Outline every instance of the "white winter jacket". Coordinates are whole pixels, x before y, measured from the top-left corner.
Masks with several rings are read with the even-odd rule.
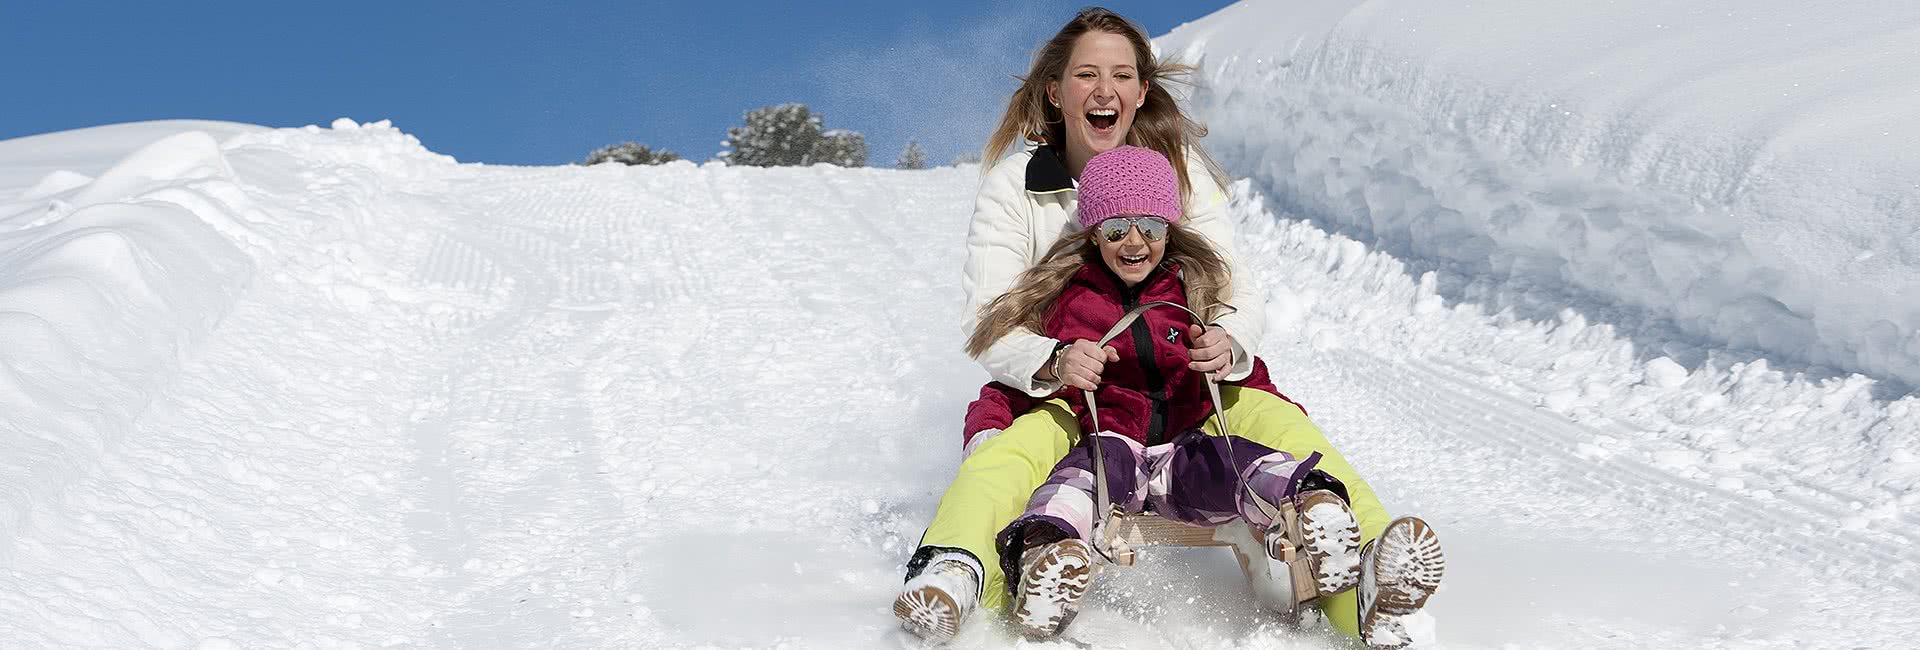
[[[1038,261],[1061,235],[1079,228],[1075,213],[1078,194],[1062,160],[1050,149],[1044,147],[1012,154],[993,164],[984,174],[967,239],[968,252],[962,286],[967,298],[961,341],[973,333],[981,308],[1011,288],[1019,274]],[[1233,366],[1227,380],[1243,379],[1252,371],[1252,350],[1256,350],[1264,329],[1265,294],[1237,262],[1224,190],[1215,183],[1198,160],[1188,158],[1194,189],[1180,224],[1203,235],[1226,256],[1232,275],[1232,294],[1226,300],[1238,310],[1218,320],[1233,338]],[[1005,335],[977,359],[991,375],[991,379],[1035,397],[1044,397],[1060,389],[1060,382],[1038,382],[1033,375],[1050,360],[1057,342],[1025,328]]]

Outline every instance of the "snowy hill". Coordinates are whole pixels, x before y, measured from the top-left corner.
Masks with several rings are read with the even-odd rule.
[[[1444,270],[1441,292],[1450,298],[1507,303],[1534,314],[1571,301],[1595,304],[1656,339],[1755,349],[1778,361],[1824,365],[1920,385],[1920,180],[1920,85],[1909,72],[1920,62],[1920,4],[1859,1],[1824,4],[1743,1],[1562,3],[1498,0],[1467,5],[1404,0],[1240,3],[1156,40],[1162,51],[1204,67],[1196,109],[1215,131],[1209,147],[1226,164],[1294,211]],[[1675,349],[1682,364],[1698,365],[1699,350]]]
[[[959,416],[984,375],[959,353],[957,281],[977,170],[751,169],[691,165],[528,168],[457,164],[389,125],[341,121],[326,130],[180,122],[121,125],[0,142],[0,647],[911,647],[886,612],[905,560],[957,461]],[[1373,95],[1398,86],[1333,66],[1341,47],[1406,17],[1465,31],[1477,16],[1326,1],[1283,16],[1271,5],[1240,5],[1167,36],[1160,46],[1203,57],[1211,87],[1196,97],[1215,129],[1208,144],[1241,176],[1232,206],[1243,254],[1269,291],[1272,338],[1260,352],[1395,511],[1424,514],[1444,535],[1451,573],[1430,608],[1441,647],[1904,647],[1920,631],[1919,400],[1868,376],[1790,370],[1845,346],[1871,300],[1900,328],[1894,297],[1814,265],[1771,271],[1775,284],[1736,283],[1667,295],[1665,285],[1582,281],[1721,265],[1763,225],[1732,218],[1658,226],[1681,179],[1647,166],[1631,184],[1600,157],[1571,159],[1544,122],[1497,137],[1435,117],[1478,104]],[[1069,640],[1046,647],[1343,648],[1326,630],[1276,628],[1252,608],[1229,557],[1199,552],[1153,554],[1144,567],[1105,574]],[[1835,324],[1801,350],[1744,341],[1687,312],[1764,297],[1834,306]],[[1619,256],[1475,218],[1528,201],[1531,209],[1587,220],[1617,205]],[[1847,205],[1858,187],[1773,171],[1767,183],[1721,197],[1762,222],[1787,219],[1758,205]],[[1511,77],[1492,95],[1484,75],[1513,69],[1464,55],[1410,59],[1457,71],[1422,77],[1509,102],[1527,86]],[[1669,158],[1619,157],[1723,175],[1703,127],[1666,131]],[[1557,49],[1571,34],[1524,6],[1489,5],[1536,29],[1498,33]],[[962,633],[962,649],[1026,646],[981,619]],[[1476,40],[1395,36],[1393,47],[1496,47]],[[1605,142],[1639,142],[1601,122],[1562,132]],[[1816,52],[1838,60],[1879,31],[1861,30]],[[1808,237],[1841,235],[1841,226],[1808,217]],[[1871,265],[1902,257],[1882,236]],[[1452,254],[1455,245],[1482,251],[1478,264]],[[1476,199],[1433,199],[1463,186]]]
[[[951,463],[953,440],[908,440],[899,419],[929,408],[925,421],[955,421],[964,405],[912,390],[945,376],[950,397],[970,368],[945,340],[952,314],[926,305],[956,302],[957,252],[922,244],[961,238],[963,220],[927,218],[970,203],[972,169],[911,174],[830,168],[767,170],[673,166],[528,169],[455,165],[395,129],[341,122],[332,129],[252,131],[218,142],[204,130],[185,131],[118,155],[93,182],[9,205],[0,288],[9,336],[0,337],[0,382],[5,577],[0,579],[0,636],[9,647],[260,645],[505,644],[654,645],[730,629],[733,589],[690,592],[677,587],[773,567],[785,575],[798,557],[832,560],[822,575],[861,572],[868,602],[885,601],[901,550],[823,534],[836,529],[885,536],[871,479],[925,493],[921,468]],[[124,129],[58,134],[81,150],[107,150]],[[881,625],[873,603],[807,625]],[[785,531],[794,559],[752,555]],[[848,471],[877,448],[897,458],[854,476]]]

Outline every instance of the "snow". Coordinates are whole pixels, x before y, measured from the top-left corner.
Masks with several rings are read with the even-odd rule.
[[[1333,0],[1308,3],[1242,2],[1156,40],[1160,51],[1202,66],[1194,109],[1213,130],[1208,147],[1225,165],[1295,212],[1416,262],[1453,271],[1466,286],[1442,286],[1445,295],[1487,302],[1475,281],[1498,281],[1523,303],[1603,305],[1618,317],[1665,338],[1758,351],[1773,359],[1867,373],[1914,385],[1920,378],[1920,183],[1920,88],[1908,73],[1920,60],[1920,6],[1849,1],[1814,12],[1798,3],[1719,1],[1676,4],[1646,0],[1600,3],[1360,1]]]
[[[48,174],[69,178],[94,176],[128,152],[165,136],[188,131],[201,131],[218,138],[240,133],[263,130],[260,126],[228,122],[197,120],[164,120],[112,125],[45,134],[0,141],[0,206],[20,191],[45,181]],[[57,189],[71,189],[71,183],[57,179],[52,185],[68,184]]]
[[[0,644],[9,647],[913,647],[887,611],[908,557],[959,459],[958,422],[984,375],[959,352],[957,276],[978,167],[915,171],[694,165],[526,168],[460,164],[387,123],[276,129],[200,121],[121,125],[0,141]],[[1249,268],[1269,290],[1270,338],[1258,352],[1395,512],[1426,517],[1447,549],[1448,576],[1414,632],[1445,647],[1905,647],[1920,630],[1920,411],[1912,382],[1912,163],[1911,82],[1896,74],[1914,9],[1879,5],[1869,19],[1812,21],[1782,5],[1436,5],[1314,2],[1237,5],[1161,39],[1160,48],[1202,60],[1210,147],[1237,177],[1230,209]],[[1263,618],[1224,550],[1143,550],[1141,567],[1102,573],[1066,641],[1036,645],[977,617],[955,647],[1345,647],[1321,622],[1296,631]],[[1859,144],[1876,127],[1889,146]]]

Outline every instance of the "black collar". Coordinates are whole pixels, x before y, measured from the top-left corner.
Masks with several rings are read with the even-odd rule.
[[[1031,193],[1052,193],[1075,188],[1073,180],[1060,154],[1054,147],[1047,145],[1037,146],[1025,170],[1026,190]]]

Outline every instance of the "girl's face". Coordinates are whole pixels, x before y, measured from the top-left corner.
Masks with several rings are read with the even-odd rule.
[[[1098,245],[1103,262],[1129,287],[1136,286],[1164,259],[1167,236],[1165,222],[1155,217],[1116,217],[1105,221],[1091,229],[1091,236]],[[1124,236],[1116,240],[1110,240],[1109,236],[1117,232],[1120,227],[1126,227]],[[1158,237],[1150,240],[1142,230],[1157,230]],[[1159,223],[1147,223],[1148,219]]]
[[[1097,154],[1124,144],[1136,113],[1147,91],[1147,83],[1141,78],[1134,49],[1126,37],[1118,34],[1094,31],[1084,34],[1078,38],[1071,53],[1062,79],[1049,82],[1047,92],[1049,100],[1061,111],[1065,124],[1068,158],[1082,163]]]

